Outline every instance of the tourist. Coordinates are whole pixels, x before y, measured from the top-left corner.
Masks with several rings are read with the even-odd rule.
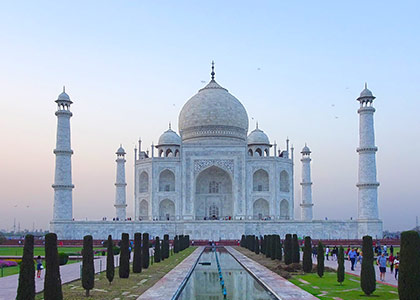
[[[379,265],[380,275],[380,279],[381,281],[385,281],[386,266],[387,260],[383,251],[377,260],[377,264]]]
[[[43,268],[42,260],[41,256],[38,256],[36,260],[37,266],[37,278],[41,278],[41,272]]]
[[[329,256],[330,250],[328,246],[327,245],[325,252],[326,259],[329,260]]]
[[[400,264],[399,257],[399,253],[397,253],[397,255],[394,259],[394,260],[393,264],[394,262],[395,275],[395,279],[398,280],[399,262]]]
[[[351,262],[351,270],[354,271],[354,267],[357,256],[357,254],[354,248],[350,250],[348,254],[349,259]]]
[[[393,253],[391,253],[388,259],[390,266],[390,273],[393,274],[394,265],[394,261],[395,257],[394,258]]]
[[[394,255],[392,254],[394,254],[394,249],[392,244],[390,247],[390,254]]]
[[[335,245],[332,252],[333,257],[334,258],[332,259],[337,261],[338,249],[337,245],[336,247]]]
[[[356,257],[354,265],[355,268],[357,265],[359,254],[358,248],[355,248],[356,253]]]

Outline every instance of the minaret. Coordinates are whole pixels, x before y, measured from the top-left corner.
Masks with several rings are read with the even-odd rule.
[[[310,154],[312,153],[305,143],[305,147],[301,150],[302,158],[301,160],[302,164],[302,176],[301,189],[302,193],[301,202],[300,207],[301,205],[301,221],[313,221],[313,212],[312,193],[311,170],[310,164],[311,162]]]
[[[120,148],[116,152],[117,157],[116,162],[117,162],[116,181],[115,185],[116,187],[115,199],[116,217],[122,221],[126,219],[126,191],[125,170],[125,151],[120,144]]]
[[[375,109],[372,105],[373,101],[375,98],[372,93],[367,87],[365,83],[365,88],[357,99],[360,103],[360,108],[358,109],[359,119],[359,146],[357,150],[359,157],[358,182],[356,186],[358,187],[358,220],[375,220],[379,219],[378,213],[377,190],[379,184],[376,177],[376,157],[377,147],[375,146],[374,125],[374,121],[373,117]]]
[[[70,110],[70,105],[73,103],[63,87],[63,91],[55,102],[57,103],[57,110],[55,114],[57,117],[57,126],[56,149],[53,151],[56,157],[55,170],[55,178],[54,183],[52,186],[54,190],[54,203],[53,220],[72,220],[72,190],[74,186],[72,183],[71,158],[73,152],[71,148],[70,121],[72,114]]]

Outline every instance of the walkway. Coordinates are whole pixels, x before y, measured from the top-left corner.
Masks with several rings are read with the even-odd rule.
[[[375,270],[376,278],[378,283],[386,284],[394,287],[398,287],[398,281],[395,279],[394,274],[390,274],[390,270],[387,266],[387,271],[385,279],[385,283],[379,280],[380,276],[379,267],[375,265]],[[349,260],[345,260],[345,272],[348,274],[356,275],[356,276],[360,277],[361,267],[361,266],[360,262],[357,263],[353,272],[351,269],[351,263]],[[338,264],[337,261],[333,261],[330,256],[330,260],[326,260],[324,261],[324,265],[331,268],[336,269],[338,268]],[[316,258],[313,257],[313,263],[316,264]]]
[[[229,246],[226,246],[227,251],[249,272],[263,284],[265,288],[275,295],[278,299],[291,300],[298,300],[296,299],[308,300],[319,299],[307,292],[275,273],[251,259]]]
[[[1,278],[0,279],[0,300],[10,300],[16,298],[19,274],[16,274]],[[81,262],[60,266],[60,272],[62,284],[77,280],[80,278],[80,274]],[[105,256],[94,259],[95,266],[95,273],[106,270],[106,257]],[[44,288],[44,283],[45,269],[42,272],[41,278],[35,278],[36,289],[36,293],[42,292]],[[118,262],[119,256],[115,256],[115,262],[117,266]]]
[[[182,261],[182,262],[169,272],[154,285],[136,299],[139,300],[153,300],[172,299],[182,284],[189,276],[202,252],[204,251],[205,247],[199,246],[195,251]]]

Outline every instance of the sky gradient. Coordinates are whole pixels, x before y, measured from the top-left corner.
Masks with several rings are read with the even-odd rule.
[[[358,104],[356,100],[366,80],[374,95],[375,120],[379,190],[379,211],[386,230],[400,230],[414,227],[416,215],[420,215],[420,194],[418,172],[420,166],[419,71],[420,36],[419,1],[354,1],[350,2],[332,1],[315,2],[255,1],[137,1],[127,2],[95,1],[20,1],[0,3],[0,57],[0,137],[2,141],[0,167],[0,228],[12,229],[14,217],[22,228],[47,228],[52,217],[55,137],[56,132],[55,101],[64,84],[73,102],[72,134],[73,164],[73,214],[75,218],[99,219],[114,216],[115,152],[121,142],[127,153],[127,216],[133,216],[133,150],[138,138],[142,138],[144,147],[149,147],[172,122],[172,128],[177,130],[178,115],[184,103],[210,80],[210,62],[215,59],[217,81],[243,103],[250,119],[250,131],[255,128],[255,121],[283,150],[287,136],[295,147],[295,217],[300,218],[300,151],[306,141],[312,152],[312,168],[314,215],[315,219],[347,219],[357,217],[357,188]]]

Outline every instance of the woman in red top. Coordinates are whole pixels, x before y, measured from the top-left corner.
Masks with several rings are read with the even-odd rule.
[[[395,256],[394,258],[393,253],[391,253],[388,259],[389,261],[390,266],[390,270],[391,274],[393,274],[394,266],[394,262]]]

